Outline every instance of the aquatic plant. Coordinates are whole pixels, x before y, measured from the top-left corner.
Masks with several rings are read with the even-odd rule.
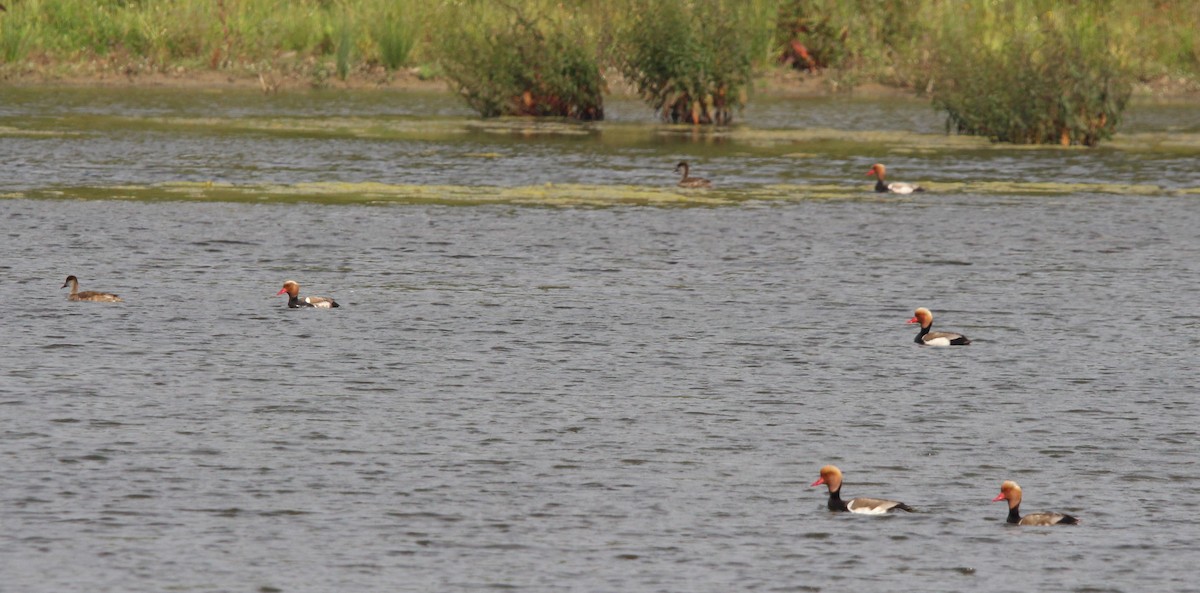
[[[621,71],[664,121],[698,124],[729,124],[733,118],[733,111],[744,106],[754,70],[757,32],[763,30],[756,18],[762,11],[751,10],[755,4],[728,0],[633,0],[629,19],[619,34]]]
[[[1048,1],[1037,3],[1015,0],[992,2],[979,1],[963,4],[964,19],[944,22],[939,49],[932,74],[932,103],[947,112],[947,128],[958,133],[984,136],[1000,141],[1028,144],[1093,145],[1113,135],[1131,93],[1132,79],[1122,61],[1120,45],[1116,44],[1097,8],[1084,4],[1055,7]]]
[[[502,2],[472,5],[468,15],[464,5],[443,5],[443,25],[435,42],[438,60],[454,89],[483,117],[506,115],[557,116],[583,120],[603,120],[603,92],[605,87],[594,48],[573,10],[561,4],[545,2],[535,12]]]

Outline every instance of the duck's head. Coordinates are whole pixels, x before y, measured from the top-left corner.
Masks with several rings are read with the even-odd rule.
[[[826,465],[820,469],[820,478],[813,482],[810,487],[814,487],[820,485],[825,484],[830,492],[834,492],[839,491],[842,483],[842,472],[836,466],[830,465]]]
[[[682,171],[686,174],[689,168],[689,164],[685,161],[680,161],[676,166],[674,170],[677,173]]]
[[[69,275],[64,282],[61,288],[65,288],[69,286],[73,282],[78,282],[77,278],[73,275]]]
[[[933,319],[933,315],[929,309],[922,307],[915,310],[914,316],[906,322],[910,324],[915,323],[919,323],[923,327],[929,327]]]
[[[1001,486],[1000,494],[993,498],[992,502],[996,502],[1007,499],[1009,508],[1013,508],[1020,504],[1022,496],[1022,491],[1020,486],[1013,481],[1004,481]]]
[[[874,164],[866,174],[868,176],[876,176],[881,180],[885,178],[886,169],[884,165],[876,163],[878,164]]]
[[[292,280],[286,280],[281,289],[276,295],[277,296],[287,293],[291,297],[293,298],[297,296],[299,288],[299,284]]]

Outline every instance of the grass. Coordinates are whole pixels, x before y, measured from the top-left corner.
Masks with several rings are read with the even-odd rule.
[[[0,14],[0,55],[6,68],[24,60],[58,62],[119,53],[164,68],[184,63],[211,65],[213,53],[222,54],[215,67],[229,69],[295,54],[301,57],[332,57],[337,48],[337,22],[346,18],[363,25],[354,30],[355,68],[368,64],[395,69],[415,61],[437,61],[432,49],[443,23],[434,7],[461,6],[469,16],[509,4],[532,16],[559,6],[577,16],[587,42],[596,44],[603,60],[615,64],[615,31],[637,17],[640,0],[575,0],[558,4],[543,0],[461,0],[432,3],[416,0],[11,0]],[[815,67],[858,79],[914,85],[929,62],[922,55],[936,49],[929,42],[941,27],[964,19],[964,8],[979,2],[932,0],[729,0],[714,3],[718,11],[737,6],[760,24],[746,33],[756,67],[774,62],[792,40],[804,45],[815,60]],[[1190,0],[1097,0],[1093,2],[1054,2],[1057,9],[1096,7],[1139,78],[1147,81],[1164,76],[1200,79],[1200,3]],[[670,0],[657,4],[657,10],[712,10],[713,0]],[[992,4],[1012,6],[1029,14],[1045,9],[1045,0],[1002,0]]]
[[[512,91],[487,90],[489,86],[525,85],[551,103],[564,101],[572,84],[583,94],[594,94],[604,86],[592,73],[622,70],[660,112],[684,121],[727,121],[745,97],[756,75],[786,59],[797,68],[820,72],[831,87],[843,91],[870,81],[930,93],[950,112],[953,127],[1003,139],[995,122],[977,126],[954,115],[977,105],[958,106],[939,93],[953,89],[951,81],[1003,72],[1008,84],[1035,84],[1031,71],[1080,89],[1040,103],[1040,109],[1063,111],[1062,121],[1082,118],[1081,111],[1110,114],[1070,142],[1095,143],[1117,122],[1126,80],[1200,89],[1200,3],[1193,0],[1096,0],[1081,2],[1038,0],[477,0],[9,0],[0,14],[0,78],[81,67],[127,74],[207,70],[248,76],[309,77],[314,85],[363,76],[386,78],[405,68],[462,82],[474,77],[479,89],[463,94],[494,95],[480,111],[493,113]],[[1054,51],[1086,66],[1080,73],[1048,66]],[[539,42],[522,41],[513,36],[522,27],[543,37]],[[1063,133],[1060,129],[1030,136],[1036,142]],[[953,66],[967,56],[976,61],[975,68]],[[965,81],[963,95],[985,92]],[[1120,72],[1121,80],[1104,80],[1103,71]],[[533,26],[514,26],[513,13]],[[490,74],[481,64],[507,66]],[[555,115],[563,109],[530,109]],[[998,45],[1013,40],[1007,52]]]

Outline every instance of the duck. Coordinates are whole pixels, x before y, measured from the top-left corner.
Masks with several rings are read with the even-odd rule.
[[[949,332],[930,332],[933,319],[933,314],[929,309],[922,307],[916,309],[913,317],[906,323],[917,323],[921,324],[921,330],[913,341],[918,344],[933,346],[968,345],[972,342],[965,335]]]
[[[298,296],[299,288],[299,284],[293,280],[286,280],[281,289],[276,295],[289,294],[288,308],[304,308],[308,307],[319,308],[336,308],[341,306],[331,298],[310,296],[302,298]]]
[[[115,294],[92,291],[78,292],[78,281],[77,277],[69,274],[61,288],[71,287],[70,293],[67,300],[74,301],[105,302],[123,302],[122,298]]]
[[[923,192],[927,190],[917,185],[900,182],[895,182],[889,183],[885,182],[886,168],[883,164],[877,164],[873,165],[866,175],[870,176],[874,175],[878,178],[874,188],[876,192],[883,193],[908,194],[915,192]]]
[[[680,161],[675,168],[676,173],[682,172],[682,177],[677,186],[688,188],[706,188],[711,187],[711,183],[708,179],[696,177],[689,177],[689,164],[685,161]]]
[[[862,514],[883,514],[894,511],[901,510],[908,512],[914,512],[913,508],[901,502],[889,500],[870,498],[855,498],[848,501],[843,501],[840,496],[843,477],[842,473],[838,467],[831,465],[826,465],[820,469],[820,478],[811,484],[811,488],[825,483],[829,491],[828,510],[838,512],[848,512]]]
[[[1008,500],[1009,512],[1006,520],[1008,524],[1039,526],[1060,525],[1074,525],[1080,523],[1079,519],[1073,516],[1061,513],[1045,512],[1032,513],[1024,516],[1020,515],[1019,508],[1022,498],[1022,491],[1020,486],[1012,480],[1002,482],[1000,494],[995,497],[992,502]]]

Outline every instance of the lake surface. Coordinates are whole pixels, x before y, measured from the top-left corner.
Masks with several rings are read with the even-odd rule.
[[[0,369],[0,591],[300,591],[1198,591],[1200,384],[1200,108],[1137,105],[1118,139],[1096,150],[1006,147],[941,135],[941,117],[914,101],[762,100],[731,131],[699,133],[655,123],[635,101],[610,104],[610,122],[585,126],[474,119],[450,97],[387,93],[260,95],[166,91],[0,91],[0,296],[5,359]],[[845,471],[844,496],[884,496],[916,506],[914,515],[869,517],[829,513],[824,487],[809,488],[825,463]],[[1006,525],[1004,504],[990,502],[1006,478],[1024,487],[1023,511],[1067,511],[1083,520],[1075,527],[1017,528]],[[969,348],[919,348],[907,320],[918,305],[934,309],[936,327],[968,334]],[[903,198],[876,197],[864,172],[876,161],[933,191]],[[277,292],[286,278],[343,304],[336,310],[289,310]],[[671,169],[682,158],[718,184],[710,192],[677,192]],[[60,285],[67,274],[79,275],[82,289],[120,293],[125,303],[71,303]]]

